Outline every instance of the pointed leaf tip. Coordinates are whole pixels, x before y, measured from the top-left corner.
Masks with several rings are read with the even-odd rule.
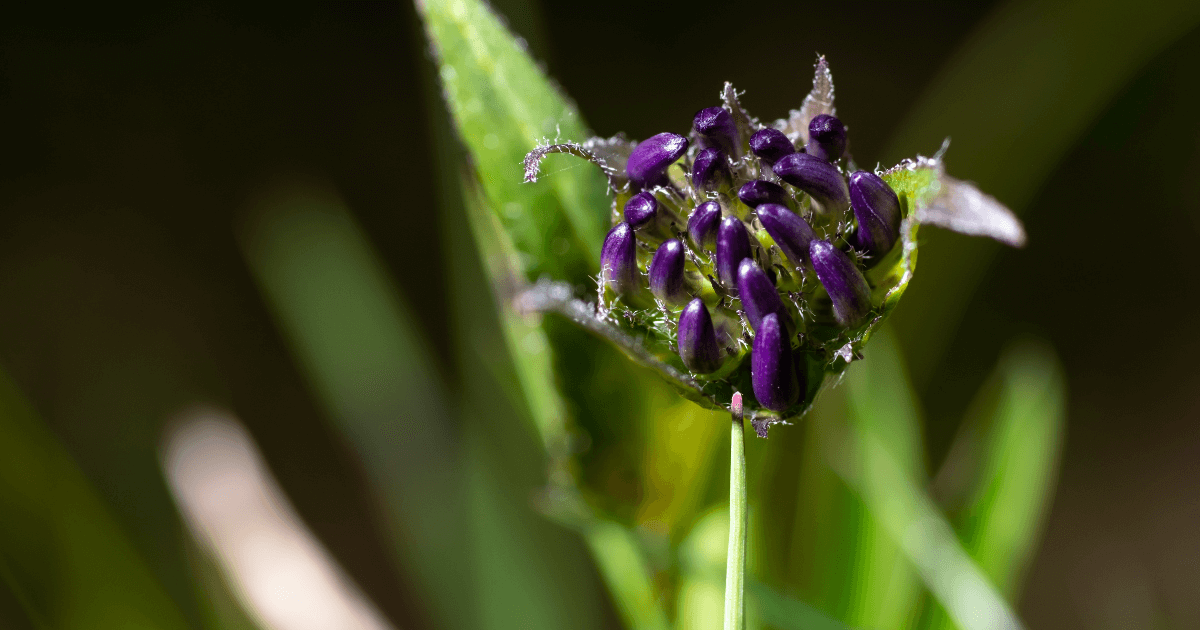
[[[834,98],[834,86],[828,62],[823,55],[819,55],[814,68],[814,77],[811,91],[804,99],[799,109],[789,111],[789,119],[777,121],[774,126],[781,129],[792,141],[802,145],[807,144],[809,140],[809,124],[814,117],[821,114],[835,115]]]

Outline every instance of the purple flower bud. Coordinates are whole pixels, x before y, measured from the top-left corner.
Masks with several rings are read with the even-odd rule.
[[[785,328],[779,320],[778,315],[772,313],[765,316],[755,334],[752,346],[751,365],[751,374],[752,386],[755,397],[761,406],[782,413],[798,400],[800,392],[797,381],[791,346]]]
[[[634,188],[639,189],[660,183],[668,167],[684,155],[688,147],[688,140],[676,134],[664,132],[651,137],[638,144],[631,153],[627,161],[626,172]]]
[[[719,149],[710,147],[701,151],[696,157],[693,163],[692,174],[692,185],[698,190],[708,190],[715,189],[731,181],[731,172],[725,154]]]
[[[773,283],[762,268],[750,258],[745,258],[740,263],[738,269],[738,289],[744,312],[753,329],[758,330],[764,317],[769,314],[777,314],[783,323],[790,325],[791,319]]]
[[[764,203],[772,203],[786,205],[790,198],[789,194],[782,186],[766,180],[753,180],[743,185],[738,192],[739,199],[748,206],[755,208]]]
[[[783,132],[773,128],[764,128],[755,133],[749,141],[752,152],[770,165],[785,156],[796,152],[794,145]]]
[[[776,204],[762,204],[755,210],[759,220],[788,260],[797,266],[808,261],[810,244],[815,237],[813,230],[805,220],[784,206]]]
[[[624,219],[635,229],[639,229],[651,223],[657,214],[658,202],[651,193],[643,191],[631,197],[627,202],[624,209]]]
[[[809,250],[812,263],[818,278],[832,301],[835,318],[840,325],[850,327],[859,324],[871,309],[871,301],[870,290],[866,280],[849,256],[825,240],[813,240]]]
[[[697,206],[689,218],[688,223],[688,232],[694,245],[698,248],[711,248],[716,239],[719,222],[722,216],[720,204],[715,201],[708,201]]]
[[[780,159],[774,166],[773,170],[784,181],[806,192],[827,211],[844,211],[849,202],[846,184],[836,167],[821,159],[805,153],[794,153]]]
[[[684,288],[684,272],[685,256],[683,244],[677,239],[670,239],[661,244],[654,255],[648,269],[649,285],[652,292],[656,297],[670,305],[675,305],[686,301],[687,294]]]
[[[693,122],[693,127],[696,132],[704,141],[703,146],[717,146],[729,155],[737,156],[740,143],[737,128],[730,112],[719,106],[701,109],[695,116]]]
[[[678,324],[678,353],[684,364],[691,371],[702,374],[714,372],[720,367],[722,356],[712,319],[703,301],[699,298],[694,298],[681,312]]]
[[[729,216],[723,218],[719,224],[716,248],[716,267],[720,283],[727,289],[732,291],[736,290],[737,270],[741,260],[751,256],[750,238],[744,223],[736,217]]]
[[[846,132],[843,123],[836,117],[825,114],[821,114],[814,117],[809,123],[809,141],[806,147],[807,152],[811,155],[830,162],[834,162],[841,158],[845,150],[846,144]]]
[[[891,250],[899,236],[900,228],[900,207],[897,195],[881,178],[869,171],[859,171],[850,176],[849,192],[851,205],[858,223],[856,238],[856,247],[877,256],[881,256]]]
[[[633,231],[627,222],[620,222],[610,230],[602,247],[601,258],[601,275],[603,282],[619,294],[629,294],[634,292],[637,287],[638,272],[636,257],[636,245]]]

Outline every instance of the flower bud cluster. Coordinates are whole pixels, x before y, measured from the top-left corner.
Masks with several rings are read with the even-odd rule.
[[[875,307],[865,270],[889,253],[900,239],[901,207],[897,195],[876,173],[854,170],[847,154],[846,128],[837,117],[825,113],[812,117],[804,145],[779,129],[763,126],[727,105],[703,109],[694,116],[690,137],[662,132],[634,146],[625,167],[629,188],[618,195],[619,210],[601,251],[601,296],[620,301],[630,311],[652,311],[664,315],[682,365],[699,378],[727,378],[748,356],[750,388],[760,407],[783,413],[806,401],[809,365],[828,363],[828,342],[862,329]]]

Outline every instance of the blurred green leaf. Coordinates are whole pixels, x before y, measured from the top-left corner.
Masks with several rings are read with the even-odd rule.
[[[356,449],[384,505],[383,510],[403,571],[409,574],[440,624],[455,628],[475,627],[473,598],[464,596],[464,585],[471,584],[463,474],[457,465],[461,458],[453,434],[457,409],[452,407],[410,315],[366,237],[333,193],[311,186],[299,185],[272,191],[257,202],[241,231],[242,251],[287,341],[329,416]]]
[[[201,549],[195,540],[189,539],[186,543],[187,557],[198,599],[202,604],[202,620],[207,630],[263,630],[252,620],[231,590],[229,583],[214,559],[209,553]]]
[[[963,630],[1014,629],[1022,627],[1015,614],[961,544],[949,523],[926,492],[920,451],[913,457],[913,439],[920,434],[915,431],[917,414],[913,392],[904,376],[902,358],[894,342],[872,345],[872,360],[863,362],[853,370],[847,384],[851,402],[849,428],[840,435],[830,463],[842,478],[859,495],[875,521],[917,571],[931,593],[946,610],[954,622]],[[917,609],[915,597],[908,602],[907,614],[912,616]],[[869,369],[868,378],[855,378],[854,371],[864,372]]]
[[[569,168],[547,175],[543,186],[523,185],[520,164],[527,153],[545,140],[560,138],[582,141],[591,135],[573,106],[548,79],[526,51],[485,4],[474,0],[417,0],[416,5],[430,38],[447,105],[493,208],[521,254],[521,270],[529,280],[546,273],[580,282],[597,267],[599,247],[609,227],[609,205],[604,178],[587,166],[564,156],[558,164]]]
[[[763,623],[779,630],[845,630],[847,626],[831,618],[815,608],[800,601],[786,597],[766,584],[751,580],[747,585],[752,605],[757,609],[759,617]]]
[[[1019,591],[1021,577],[1036,548],[1036,542],[1056,484],[1058,461],[1065,428],[1066,404],[1065,379],[1053,350],[1043,342],[1025,341],[1011,347],[1001,360],[998,370],[1002,384],[1000,399],[982,445],[983,455],[974,492],[962,515],[959,531],[965,547],[1003,593],[1013,600]]]
[[[636,539],[627,529],[616,523],[598,520],[586,525],[582,533],[601,573],[613,594],[617,607],[626,626],[632,630],[667,630],[668,626],[666,618],[654,595],[655,591],[645,568],[645,561]]]
[[[924,478],[924,454],[920,420],[889,328],[885,324],[873,338],[864,360],[855,362],[845,372],[843,387],[829,388],[816,403],[808,419],[789,556],[794,566],[787,574],[797,590],[820,609],[853,627],[890,628],[909,626],[916,613],[922,591],[919,577],[894,539],[864,497],[835,473],[839,464],[846,463],[845,437],[863,429],[885,436],[905,477],[916,479]]]
[[[459,394],[467,432],[471,525],[480,594],[480,627],[522,629],[571,627],[580,628],[601,627],[603,603],[585,549],[571,531],[552,523],[534,510],[528,496],[546,483],[547,464],[562,477],[566,449],[565,411],[553,381],[548,344],[542,328],[516,315],[504,302],[498,302],[487,281],[499,282],[512,269],[503,234],[478,191],[465,177],[455,178],[455,165],[446,164],[448,180],[460,186],[447,190],[442,212],[448,225],[460,225],[465,221],[478,236],[473,241],[468,234],[452,233],[448,241],[448,269],[453,282],[454,317],[462,390]]]
[[[33,627],[52,629],[182,629],[188,626],[71,457],[40,420],[5,374],[0,375],[0,579],[24,608]]]
[[[1037,540],[1055,487],[1057,467],[1065,426],[1065,380],[1053,349],[1042,341],[1026,340],[1012,344],[1002,357],[994,375],[976,397],[970,418],[963,424],[935,484],[944,495],[964,495],[955,520],[963,546],[1011,603],[1017,601],[1025,568],[1035,552]],[[931,610],[925,627],[952,627],[942,610]]]

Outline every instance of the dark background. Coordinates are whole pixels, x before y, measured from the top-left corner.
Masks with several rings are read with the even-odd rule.
[[[228,405],[248,424],[302,515],[382,609],[403,627],[421,627],[420,606],[387,563],[380,534],[372,529],[358,465],[321,419],[243,264],[232,230],[250,193],[274,178],[296,174],[329,180],[358,216],[413,304],[433,345],[450,357],[440,234],[466,231],[438,221],[430,131],[420,72],[425,46],[411,8],[405,3],[295,3],[283,9],[188,5],[30,10],[0,15],[0,361],[111,505],[160,580],[188,615],[197,616],[171,501],[155,470],[161,421],[187,403],[205,399]],[[1154,56],[1107,105],[1022,210],[1031,244],[995,256],[937,367],[913,371],[926,408],[932,470],[939,464],[965,407],[1013,333],[1033,332],[1053,341],[1064,363],[1070,386],[1069,424],[1059,487],[1042,544],[1020,610],[1032,628],[1200,625],[1200,423],[1200,375],[1195,334],[1200,293],[1195,244],[1200,236],[1200,128],[1194,114],[1200,98],[1200,32],[1193,31]],[[806,93],[815,51],[829,56],[835,74],[839,114],[851,129],[852,151],[863,165],[936,150],[936,144],[889,155],[889,140],[938,70],[993,7],[987,4],[765,3],[607,1],[603,3],[544,3],[537,15],[523,2],[497,3],[601,136],[625,130],[633,138],[686,129],[695,110],[713,104],[724,79],[744,90],[747,108],[766,119],[781,116]],[[937,234],[926,247],[952,246],[959,237]]]

